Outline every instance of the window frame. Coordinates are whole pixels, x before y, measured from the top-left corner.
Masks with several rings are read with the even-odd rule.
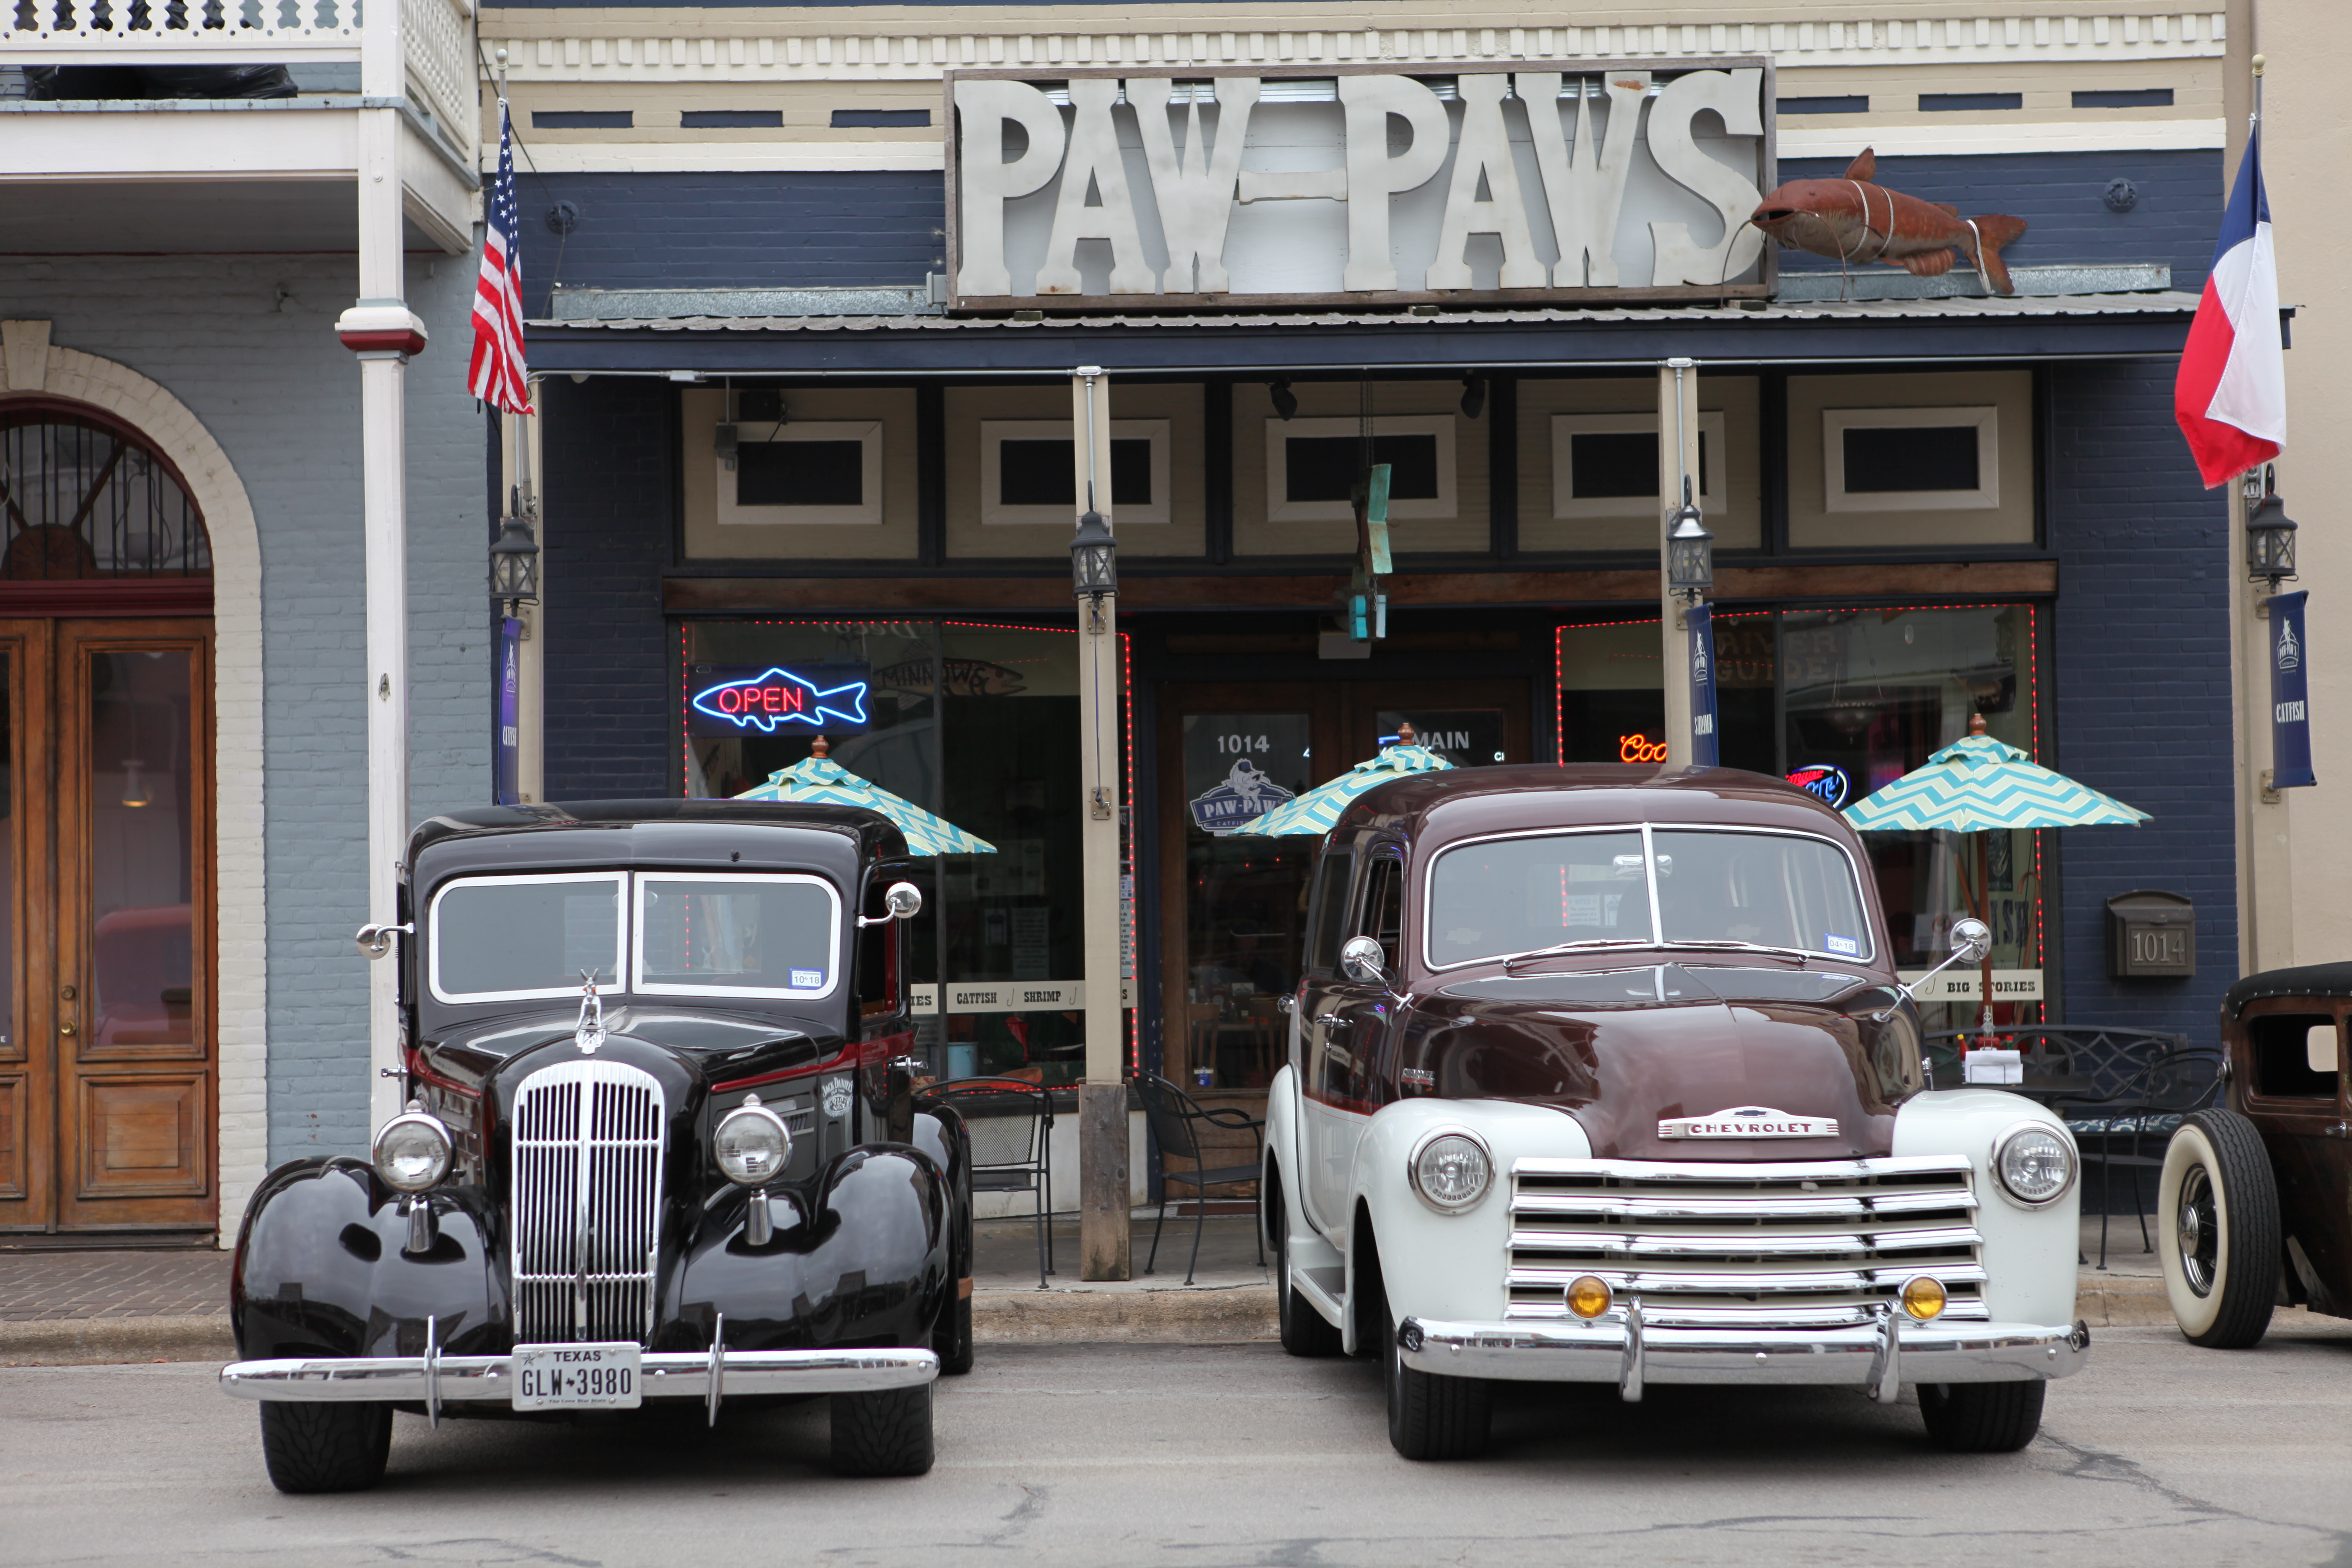
[[[1684,951],[1730,955],[1756,952],[1828,959],[1853,964],[1879,964],[1877,921],[1874,922],[1864,868],[1849,847],[1828,835],[1780,827],[1725,824],[1652,823],[1646,821],[1552,826],[1470,837],[1448,843],[1428,860],[1423,870],[1417,925],[1423,969],[1433,974],[1476,965],[1492,965],[1538,949],[1517,949],[1439,964],[1430,961],[1433,896],[1443,858],[1458,849],[1486,843],[1588,835],[1638,833],[1642,838],[1651,927],[1648,939],[1595,939],[1560,946],[1564,953],[1621,950]],[[1658,893],[1654,834],[1658,832],[1725,834],[1808,839],[1835,849],[1846,866],[1862,918],[1864,951],[1858,954],[1833,952],[1824,948],[1798,948],[1759,943],[1750,946],[1721,945],[1709,942],[1674,941],[1665,935]]]
[[[1889,408],[1824,408],[1822,412],[1823,509],[1825,512],[1893,512],[2000,510],[2000,504],[1999,458],[1999,406],[1993,404]],[[1848,429],[1956,427],[1974,426],[1977,434],[1979,485],[1971,489],[1903,491],[1853,491],[1846,489],[1843,439]]]
[[[1658,517],[1666,502],[1654,493],[1645,496],[1578,498],[1573,493],[1573,438],[1578,435],[1658,434],[1659,416],[1650,412],[1555,413],[1551,416],[1552,519],[1559,520],[1599,518]],[[1711,461],[1702,466],[1696,495],[1704,511],[1719,513],[1728,490],[1728,449],[1726,416],[1722,410],[1700,410],[1696,421],[1698,433],[1707,441]],[[1678,495],[1671,504],[1679,506]]]
[[[628,994],[643,996],[804,1001],[822,1001],[842,986],[845,963],[843,948],[843,900],[839,891],[827,878],[806,872],[748,872],[717,869],[706,871],[640,871],[630,874],[632,885],[628,903]],[[831,957],[826,972],[826,983],[822,988],[733,986],[646,983],[645,979],[644,951],[645,892],[649,884],[665,882],[773,884],[808,884],[823,889],[829,902],[832,927]]]
[[[743,429],[766,425],[769,421],[733,421],[737,432],[736,455],[746,446],[821,441],[835,442],[856,440],[862,444],[861,492],[864,499],[859,505],[741,505],[734,500],[736,471],[729,458],[736,454],[715,454],[711,459],[717,469],[715,525],[721,528],[756,526],[879,526],[883,521],[883,419],[782,421],[776,424],[772,433],[753,440],[744,439]]]
[[[463,874],[450,878],[436,888],[426,910],[426,973],[428,989],[436,1001],[446,1005],[464,1006],[493,1002],[561,999],[580,994],[581,986],[568,983],[561,987],[488,992],[449,993],[441,984],[440,947],[440,909],[446,897],[462,888],[606,881],[615,884],[615,960],[613,989],[618,989],[629,959],[630,874],[625,871],[587,871],[478,875]]]
[[[1075,421],[1068,419],[981,420],[979,519],[982,527],[1054,524],[1070,527],[1085,509],[1082,497],[1070,509],[1058,505],[1008,504],[1002,501],[1002,444],[1006,440],[1069,440],[1076,444]],[[1168,418],[1114,418],[1109,421],[1109,439],[1148,439],[1150,444],[1150,479],[1153,500],[1148,505],[1119,504],[1110,496],[1099,496],[1097,510],[1106,513],[1114,527],[1165,525],[1172,521],[1172,421]]]
[[[1291,502],[1287,498],[1287,447],[1290,437],[1357,437],[1363,422],[1355,416],[1301,416],[1286,421],[1271,416],[1265,420],[1267,522],[1353,521],[1354,511],[1348,500]],[[1459,515],[1458,459],[1459,432],[1455,415],[1441,414],[1374,416],[1370,422],[1373,436],[1426,435],[1434,437],[1438,494],[1434,499],[1391,500],[1388,510],[1389,520],[1453,521]]]

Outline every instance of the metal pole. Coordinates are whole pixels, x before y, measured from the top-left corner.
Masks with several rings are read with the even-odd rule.
[[[1080,1093],[1080,1277],[1087,1280],[1123,1280],[1132,1278],[1127,1099],[1119,924],[1120,821],[1118,775],[1118,669],[1115,595],[1080,601],[1081,836],[1084,851],[1081,905],[1084,933],[1086,1065]],[[1099,367],[1083,366],[1073,373],[1075,473],[1082,510],[1094,510],[1112,525],[1111,494],[1100,479],[1110,468],[1108,377]]]
[[[1680,606],[1671,588],[1667,540],[1673,516],[1681,504],[1685,476],[1696,476],[1696,362],[1678,357],[1661,362],[1659,372],[1659,523],[1661,630],[1663,662],[1664,731],[1669,767],[1681,768],[1692,762],[1689,640],[1684,634]]]

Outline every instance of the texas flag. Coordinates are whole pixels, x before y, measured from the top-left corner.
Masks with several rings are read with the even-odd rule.
[[[2284,444],[2286,402],[2272,226],[2260,169],[2259,124],[2249,141],[2222,222],[2212,268],[2184,347],[2176,381],[2176,416],[2208,488],[2215,487],[2278,455]]]

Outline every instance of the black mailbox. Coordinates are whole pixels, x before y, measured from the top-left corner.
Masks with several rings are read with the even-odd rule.
[[[2118,894],[2107,900],[2107,954],[2110,977],[2120,979],[2179,978],[2194,976],[2196,946],[2194,902],[2180,894],[2144,889]]]

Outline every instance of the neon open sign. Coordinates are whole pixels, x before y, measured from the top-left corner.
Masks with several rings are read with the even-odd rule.
[[[689,673],[688,732],[705,735],[727,735],[753,731],[765,734],[864,731],[870,724],[866,703],[871,684],[865,666],[814,666],[803,668],[695,666]]]

